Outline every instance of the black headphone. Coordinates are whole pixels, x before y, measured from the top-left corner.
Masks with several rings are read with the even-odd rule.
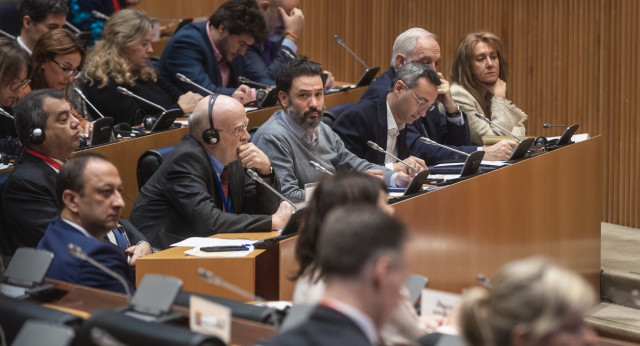
[[[40,128],[37,127],[30,130],[29,133],[27,140],[27,143],[33,145],[39,145],[43,143],[46,137],[44,130]]]
[[[210,96],[208,113],[209,124],[209,128],[204,131],[202,135],[204,142],[213,145],[218,143],[220,139],[219,134],[214,128],[213,120],[213,116],[212,112],[214,104],[219,94],[214,94]]]

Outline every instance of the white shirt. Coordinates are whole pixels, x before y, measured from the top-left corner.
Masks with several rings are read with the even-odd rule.
[[[32,51],[25,45],[23,41],[22,41],[20,36],[19,35],[16,39],[16,40],[20,47],[24,49],[29,55],[32,55]]]

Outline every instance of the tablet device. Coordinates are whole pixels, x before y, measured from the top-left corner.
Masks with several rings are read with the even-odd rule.
[[[356,84],[356,87],[360,87],[367,86],[373,81],[380,69],[379,67],[373,67],[367,69]]]
[[[572,137],[575,133],[579,126],[578,124],[574,124],[566,128],[566,129],[556,143],[555,146],[562,146],[570,143]]]
[[[269,107],[275,106],[278,101],[277,90],[275,89],[278,89],[274,87],[270,89],[269,90],[263,98],[259,101],[257,105],[259,109]]]
[[[513,151],[511,155],[507,161],[511,161],[518,160],[522,159],[527,153],[533,144],[535,140],[535,138],[527,138],[523,140],[522,140]]]
[[[430,170],[426,169],[417,173],[411,181],[410,183],[405,190],[403,196],[407,196],[416,193],[420,191],[429,174],[430,174]]]

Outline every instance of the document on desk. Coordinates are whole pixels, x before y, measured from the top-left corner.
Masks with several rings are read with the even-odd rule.
[[[184,252],[185,254],[197,257],[204,257],[227,258],[232,258],[245,257],[254,250],[254,246],[248,246],[246,251],[224,251],[208,252],[202,251],[199,247],[193,248]]]
[[[253,244],[258,240],[240,239],[224,239],[220,238],[200,237],[191,237],[170,245],[172,247],[180,246],[185,247],[199,248],[202,247],[227,246],[242,246],[248,244]]]

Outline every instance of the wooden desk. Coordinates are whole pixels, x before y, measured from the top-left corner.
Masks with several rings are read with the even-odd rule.
[[[57,298],[44,304],[45,306],[76,314],[84,318],[88,318],[93,311],[100,309],[112,309],[126,305],[126,296],[122,294],[89,287],[77,285],[55,280],[47,279],[47,281],[54,283],[57,293]],[[260,340],[272,336],[275,329],[271,326],[237,318],[232,318],[231,343],[234,345],[253,345]],[[188,318],[189,314],[189,309],[181,306],[174,306],[173,310]],[[189,328],[188,324],[181,327]]]
[[[582,274],[598,292],[600,263],[600,222],[602,199],[602,137],[596,137],[558,150],[421,195],[394,204],[395,215],[408,225],[412,231],[410,254],[410,271],[429,277],[431,288],[460,293],[463,288],[476,285],[476,275],[481,272],[488,277],[495,275],[499,267],[509,261],[534,255],[544,255]],[[248,257],[237,259],[207,259],[188,257],[182,252],[187,248],[171,249],[140,259],[137,270],[139,277],[147,272],[178,276],[184,281],[185,289],[239,299],[229,293],[212,288],[194,274],[199,266],[212,270],[225,279],[252,292],[273,292],[275,284],[278,299],[291,300],[294,284],[288,280],[297,268],[294,254],[296,236],[267,251],[257,250]],[[226,237],[269,237],[271,233],[254,233],[239,235],[219,235]]]

